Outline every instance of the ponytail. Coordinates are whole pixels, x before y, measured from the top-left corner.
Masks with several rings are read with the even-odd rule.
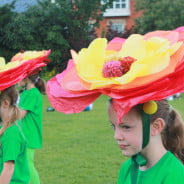
[[[33,84],[34,82],[35,87],[39,90],[41,94],[45,95],[46,93],[46,86],[45,81],[41,78],[40,78],[38,74],[36,74],[29,77],[29,79],[30,79]]]
[[[158,106],[158,109],[156,113],[152,115],[151,116],[151,122],[158,118],[162,118],[165,122],[166,124],[164,129],[161,134],[162,138],[162,141],[165,148],[170,151],[184,163],[184,125],[181,116],[173,109],[172,109],[166,100],[161,100],[163,101],[156,101]]]
[[[179,114],[174,110],[173,109],[170,113],[170,115],[168,123],[167,123],[165,128],[162,134],[162,137],[163,143],[166,149],[169,150],[175,155],[184,163],[184,126],[182,122],[182,120]]]

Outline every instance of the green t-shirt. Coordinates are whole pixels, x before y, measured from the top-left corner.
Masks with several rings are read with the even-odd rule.
[[[168,151],[155,165],[147,170],[143,171],[138,170],[137,183],[135,184],[176,184],[174,183],[180,184],[184,184],[184,166],[172,153]],[[132,184],[131,181],[131,171],[132,159],[130,159],[123,164],[122,165],[120,170],[118,179],[117,184]]]
[[[10,184],[28,184],[29,182],[29,172],[26,154],[26,141],[21,129],[17,124],[14,124],[12,125],[6,129],[0,138],[0,174],[2,171],[4,162],[10,161],[14,161],[14,171]]]
[[[28,143],[27,147],[36,149],[37,148],[41,148],[42,144],[42,98],[41,94],[37,88],[32,88],[30,89],[25,91],[20,95],[20,99],[19,106],[21,109],[26,110],[28,111],[25,117],[22,119],[20,124],[22,127],[23,132],[28,142]]]

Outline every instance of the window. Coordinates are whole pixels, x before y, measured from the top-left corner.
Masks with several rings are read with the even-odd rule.
[[[105,12],[104,15],[105,17],[116,16],[129,16],[130,14],[130,0],[117,0],[113,1],[112,7],[111,5]]]
[[[117,9],[122,8],[126,8],[126,0],[117,0],[113,3],[113,7]]]
[[[124,28],[123,24],[119,23],[112,23],[112,28],[111,26],[112,30],[119,32],[117,33],[122,33],[124,29]]]

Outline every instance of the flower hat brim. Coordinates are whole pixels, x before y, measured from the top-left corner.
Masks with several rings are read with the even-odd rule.
[[[122,110],[118,112],[121,117],[128,112],[131,108],[137,104],[146,102],[150,100],[160,100],[176,93],[184,91],[184,62],[184,39],[183,35],[184,31],[184,27],[169,31],[156,31],[148,33],[144,35],[131,35],[128,39],[115,38],[107,44],[106,38],[97,38],[90,44],[88,48],[83,49],[78,53],[72,52],[72,57],[65,71],[51,79],[47,84],[47,92],[51,103],[55,108],[57,110],[64,113],[75,113],[80,112],[102,94],[106,95],[120,102],[123,106]],[[103,72],[105,64],[110,61],[112,63],[117,60],[122,60],[127,57],[130,57],[135,59],[128,71],[128,72],[120,76],[116,76],[104,77]],[[116,65],[114,69],[118,69]],[[57,88],[55,88],[56,82],[57,84]],[[60,104],[62,101],[62,107]]]
[[[25,78],[31,75],[36,73],[41,68],[47,65],[49,61],[47,57],[50,55],[51,51],[52,50],[45,50],[41,51],[26,51],[22,53],[20,52],[16,54],[16,55],[12,57],[11,61],[6,64],[4,60],[1,57],[0,70],[0,91],[1,91],[13,85],[14,85]]]

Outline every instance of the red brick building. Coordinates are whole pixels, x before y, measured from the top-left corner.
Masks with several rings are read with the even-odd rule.
[[[111,28],[119,32],[123,32],[125,29],[128,30],[132,28],[134,24],[134,20],[135,18],[140,16],[141,13],[135,11],[135,0],[115,0],[113,3],[112,7],[108,8],[104,14],[104,18],[100,23],[100,27],[96,30],[97,34],[99,37],[106,31],[107,27],[107,26],[111,24],[112,27]]]

